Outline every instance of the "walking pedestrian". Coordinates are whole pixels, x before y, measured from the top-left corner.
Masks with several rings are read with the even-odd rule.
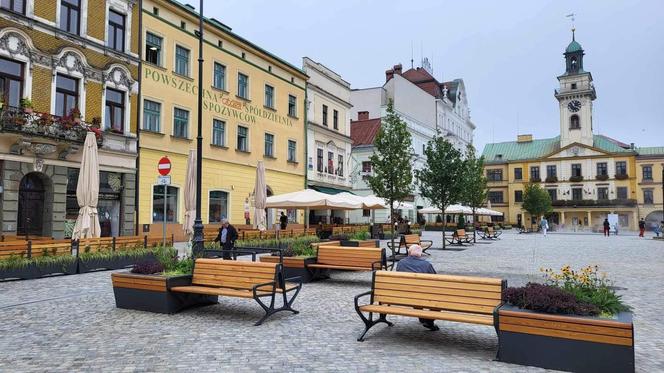
[[[610,236],[610,224],[607,217],[604,221],[603,224],[603,228],[604,236]]]
[[[547,232],[549,228],[548,222],[547,220],[543,215],[540,222],[540,227],[543,233],[544,237],[547,237]]]
[[[617,236],[618,234],[618,230],[619,228],[618,223],[615,223],[613,227],[614,228],[614,232],[616,232],[613,234]]]
[[[644,237],[645,230],[645,226],[646,227],[644,218],[641,218],[639,222],[639,237]]]
[[[222,249],[223,259],[231,259],[231,254],[234,249],[235,241],[237,240],[238,236],[237,230],[229,223],[228,219],[223,218],[221,222],[222,224],[220,228],[217,236],[213,242],[219,242]]]
[[[656,226],[654,231],[657,237],[661,236],[659,235],[662,234],[664,238],[664,221],[662,221]]]
[[[287,227],[288,222],[288,218],[284,213],[282,210],[279,220],[280,222],[280,228],[281,230],[285,230]]]

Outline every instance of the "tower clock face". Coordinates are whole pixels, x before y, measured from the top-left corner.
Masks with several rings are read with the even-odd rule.
[[[581,106],[581,102],[577,100],[573,100],[568,103],[568,109],[572,112],[577,112],[580,110]]]

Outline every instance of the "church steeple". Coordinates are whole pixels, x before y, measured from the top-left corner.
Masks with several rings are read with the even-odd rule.
[[[573,27],[572,32],[572,40],[566,49],[564,54],[566,62],[566,70],[565,74],[568,75],[583,73],[583,60],[584,52],[581,46],[575,39],[575,30]]]

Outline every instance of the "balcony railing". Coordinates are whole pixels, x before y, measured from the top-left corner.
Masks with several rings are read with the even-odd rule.
[[[83,143],[88,132],[94,132],[99,145],[103,144],[103,136],[101,130],[91,124],[83,122],[72,116],[59,117],[46,113],[35,112],[28,109],[4,106],[0,113],[0,131],[4,132],[15,133],[30,136],[35,136],[70,142]]]
[[[583,200],[558,200],[552,201],[552,206],[557,207],[611,207],[616,206],[631,207],[635,207],[637,203],[636,199],[599,199],[597,200],[585,199]]]

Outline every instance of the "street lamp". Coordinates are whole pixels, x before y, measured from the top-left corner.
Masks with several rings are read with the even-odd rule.
[[[196,256],[203,252],[204,246],[203,225],[201,216],[202,172],[202,113],[203,115],[202,106],[203,68],[203,0],[199,1],[199,29],[197,34],[199,41],[198,76],[198,91],[197,124],[198,133],[197,136],[197,150],[196,167],[197,171],[196,180],[196,214],[193,227],[192,249],[192,253]]]

